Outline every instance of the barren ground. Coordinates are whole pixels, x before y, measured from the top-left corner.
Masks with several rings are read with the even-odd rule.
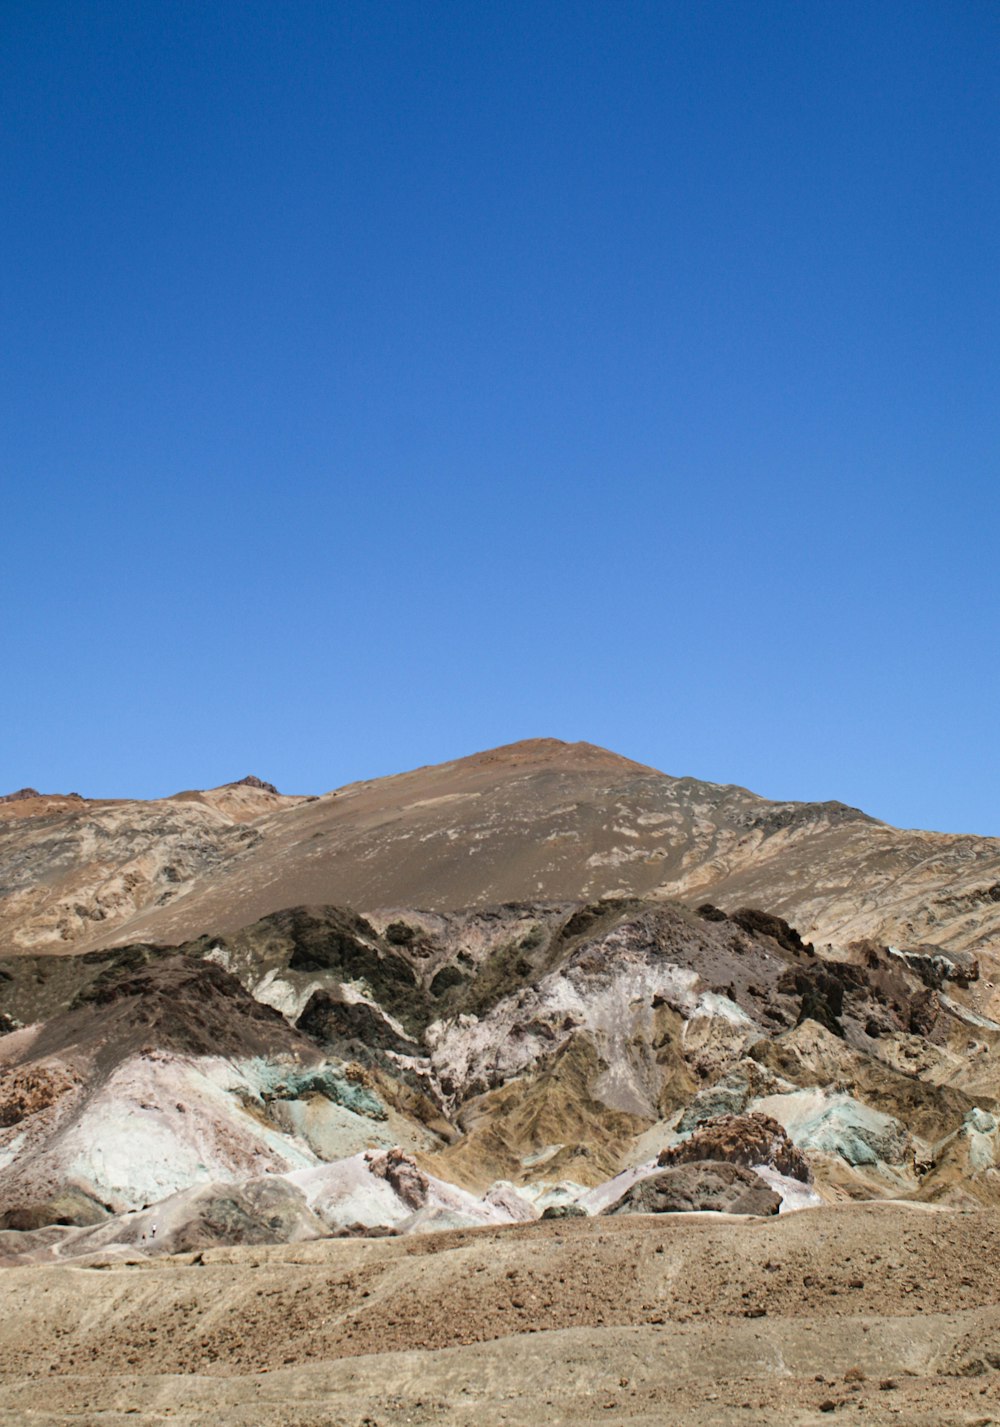
[[[561,1221],[397,1239],[327,1240],[289,1247],[228,1249],[134,1264],[13,1268],[0,1271],[0,1424],[216,1423],[246,1427],[400,1427],[404,1424],[684,1424],[860,1422],[972,1427],[1000,1420],[1000,1212],[859,1203],[750,1222],[709,1215]]]

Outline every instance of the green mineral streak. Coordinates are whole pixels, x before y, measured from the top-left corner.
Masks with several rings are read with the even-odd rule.
[[[833,1103],[819,1114],[792,1129],[792,1138],[800,1148],[817,1150],[838,1155],[853,1166],[901,1163],[905,1157],[906,1135],[902,1126],[890,1117],[849,1099]]]
[[[996,1163],[996,1134],[998,1127],[997,1119],[993,1114],[978,1107],[974,1107],[965,1114],[963,1129],[968,1141],[969,1166],[975,1170],[992,1169]]]
[[[336,1104],[357,1114],[378,1120],[386,1120],[387,1112],[381,1101],[368,1087],[347,1078],[341,1070],[331,1065],[302,1067],[259,1059],[248,1065],[248,1077],[256,1084],[263,1099],[296,1100],[311,1095],[319,1095]]]

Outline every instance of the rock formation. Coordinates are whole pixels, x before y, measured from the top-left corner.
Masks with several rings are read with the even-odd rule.
[[[708,1211],[765,1216],[778,1213],[782,1196],[773,1190],[757,1175],[734,1163],[717,1160],[691,1160],[640,1180],[604,1212],[610,1214]]]
[[[333,1233],[408,1233],[555,1216],[712,1208],[760,1215],[825,1202],[889,1199],[939,1205],[1000,1202],[999,1026],[990,935],[998,904],[986,871],[997,850],[985,839],[968,842],[897,833],[840,804],[769,804],[744,791],[671,778],[589,746],[540,740],[313,799],[283,798],[256,778],[151,804],[22,799],[0,809],[0,1220],[7,1254],[64,1256],[226,1243],[290,1242]],[[926,876],[952,878],[938,923],[940,943],[925,934],[889,945],[876,929],[887,922],[915,924],[905,907],[918,849],[933,846]],[[824,857],[824,901],[796,870]],[[350,888],[352,900],[298,899],[292,894]],[[790,907],[812,907],[806,936]],[[771,888],[770,906],[746,890]]]

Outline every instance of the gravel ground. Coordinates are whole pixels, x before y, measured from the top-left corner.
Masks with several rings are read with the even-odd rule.
[[[904,1205],[858,1204],[748,1222],[713,1215],[577,1220],[445,1233],[414,1239],[322,1241],[291,1247],[219,1250],[147,1263],[6,1269],[0,1311],[0,1424],[210,1423],[291,1427],[400,1427],[404,1424],[661,1424],[857,1422],[971,1426],[1000,1420],[1000,1213],[940,1211]]]

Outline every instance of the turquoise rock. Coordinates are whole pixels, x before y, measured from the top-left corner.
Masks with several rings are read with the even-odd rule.
[[[357,1114],[377,1120],[387,1120],[388,1112],[374,1092],[367,1087],[346,1077],[342,1069],[331,1065],[304,1067],[261,1060],[254,1063],[253,1078],[259,1083],[261,1099],[296,1100],[309,1095],[317,1094],[336,1104]]]

